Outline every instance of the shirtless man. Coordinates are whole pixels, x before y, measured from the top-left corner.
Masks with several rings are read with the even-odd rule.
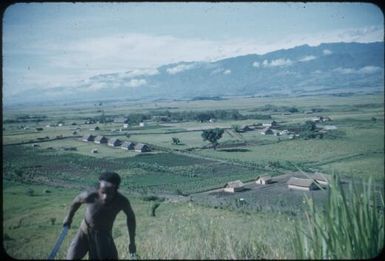
[[[112,172],[104,172],[99,178],[99,186],[97,190],[89,192],[84,192],[78,195],[73,201],[68,214],[64,220],[63,226],[70,226],[75,213],[84,202],[86,206],[85,216],[76,235],[71,243],[67,253],[67,259],[71,260],[78,259],[82,259],[88,251],[90,259],[118,259],[118,255],[116,247],[112,237],[112,227],[117,214],[122,210],[127,215],[127,224],[130,241],[129,248],[130,255],[135,255],[136,252],[135,237],[136,222],[134,214],[128,199],[117,191],[121,180],[119,174]]]

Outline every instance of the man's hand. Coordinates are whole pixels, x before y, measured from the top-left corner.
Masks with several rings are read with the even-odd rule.
[[[135,243],[130,243],[129,246],[129,253],[131,254],[135,254],[136,252],[136,247]]]

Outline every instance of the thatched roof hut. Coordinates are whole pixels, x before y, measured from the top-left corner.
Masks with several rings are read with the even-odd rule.
[[[121,149],[130,150],[134,150],[135,148],[135,143],[129,141],[125,141],[121,146]]]
[[[314,179],[307,179],[292,177],[288,180],[287,184],[289,189],[306,190],[306,191],[315,190],[319,188],[315,182]]]
[[[244,183],[242,181],[238,180],[235,181],[227,182],[224,188],[225,193],[226,192],[230,192],[232,193],[244,190]]]
[[[272,183],[272,177],[268,175],[263,175],[265,176],[259,176],[256,180],[256,184],[268,184]]]
[[[104,136],[99,135],[99,136],[96,137],[94,141],[95,143],[102,144],[106,144],[108,141],[108,139]]]

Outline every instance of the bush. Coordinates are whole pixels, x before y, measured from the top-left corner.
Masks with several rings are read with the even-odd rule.
[[[293,240],[297,258],[302,259],[367,259],[376,257],[384,247],[384,208],[383,193],[380,194],[382,200],[379,200],[373,189],[370,178],[368,183],[358,185],[352,181],[346,193],[341,186],[340,180],[333,176],[328,193],[328,198],[325,209],[316,209],[311,198],[305,198],[309,209],[305,214],[307,222],[307,225],[296,225],[295,236]]]

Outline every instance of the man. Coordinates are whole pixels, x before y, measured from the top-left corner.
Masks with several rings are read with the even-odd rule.
[[[127,224],[130,241],[129,248],[130,255],[135,255],[136,251],[135,238],[136,221],[135,216],[128,199],[117,191],[121,180],[119,174],[112,172],[103,172],[99,178],[99,185],[97,190],[89,192],[84,192],[78,195],[73,201],[68,214],[64,220],[63,226],[70,226],[75,213],[83,203],[86,204],[85,216],[75,237],[71,243],[67,253],[67,259],[71,260],[76,259],[82,259],[88,251],[90,259],[118,259],[118,255],[116,247],[112,237],[112,231],[113,223],[118,213],[123,210],[127,217]]]

